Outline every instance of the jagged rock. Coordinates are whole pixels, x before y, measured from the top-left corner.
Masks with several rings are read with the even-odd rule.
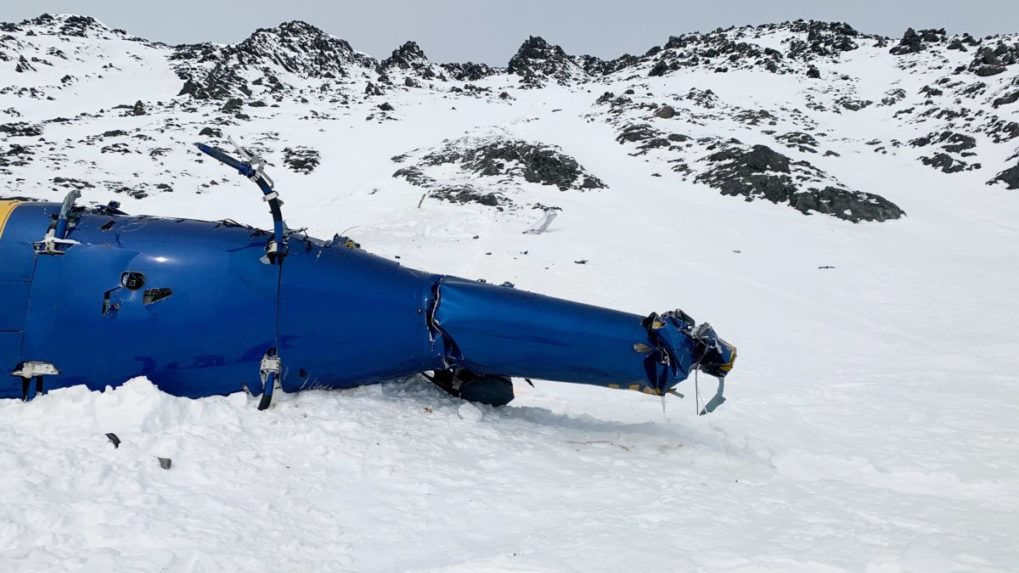
[[[816,66],[810,65],[806,73],[808,78],[817,79],[821,79],[821,74],[819,70]]]
[[[433,190],[428,194],[432,197],[448,202],[456,204],[476,203],[484,206],[495,207],[506,206],[509,202],[505,197],[497,193],[491,192],[484,192],[479,190],[470,184],[458,186],[444,186]]]
[[[58,187],[69,188],[81,190],[92,188],[94,188],[93,184],[82,180],[71,178],[67,178],[60,176],[58,176],[51,179],[52,184]]]
[[[907,95],[905,90],[901,88],[895,88],[888,91],[881,101],[879,105],[884,106],[889,106],[894,105],[903,100]]]
[[[220,111],[224,113],[231,114],[237,113],[242,109],[243,105],[243,100],[236,98],[231,98],[225,103],[221,107]]]
[[[23,56],[20,56],[17,64],[15,68],[16,72],[20,73],[32,71],[36,71],[36,68],[30,64],[28,60]]]
[[[391,56],[381,62],[379,68],[384,69],[390,68],[411,69],[417,64],[428,61],[422,49],[414,41],[408,41],[392,52]]]
[[[803,152],[813,153],[817,153],[817,149],[819,145],[817,140],[810,134],[802,132],[789,132],[775,137],[776,139],[785,145]]]
[[[790,31],[800,33],[808,33],[804,41],[794,37],[790,42],[788,57],[793,58],[807,59],[811,57],[822,56],[827,57],[836,56],[840,53],[855,50],[858,46],[854,39],[861,35],[847,23],[796,20],[789,27]],[[765,55],[780,58],[781,54],[775,50],[765,49]]]
[[[0,153],[0,167],[22,167],[30,164],[34,154],[31,147],[17,144],[9,144],[7,151]]]
[[[13,123],[0,124],[0,133],[4,134],[8,137],[34,137],[42,135],[42,128],[38,125],[31,124],[24,122],[11,122]]]
[[[477,64],[470,61],[465,63],[450,63],[441,65],[442,69],[446,71],[453,79],[460,81],[477,81],[497,73],[494,69],[485,64]]]
[[[377,106],[381,111],[394,111],[394,107],[390,104],[387,102],[385,102]]]
[[[1019,163],[1017,165],[1000,172],[995,178],[988,182],[988,184],[993,184],[997,182],[1005,183],[1007,189],[1013,190],[1015,189],[1019,189]]]
[[[835,103],[848,110],[853,111],[858,111],[871,105],[873,102],[869,100],[864,100],[854,99],[847,97],[841,97],[836,100]]]
[[[521,180],[544,185],[553,185],[562,191],[604,188],[604,183],[589,173],[575,160],[554,147],[538,143],[495,137],[479,138],[467,137],[444,143],[441,147],[423,154],[415,152],[394,157],[393,162],[406,163],[413,155],[417,161],[396,171],[392,176],[404,178],[412,184],[428,190],[428,196],[455,203],[470,202],[503,209],[515,205],[507,196]],[[427,170],[442,166],[437,179],[426,174]],[[495,186],[496,190],[480,189],[482,182],[487,186]]]
[[[772,125],[777,125],[777,118],[771,113],[765,109],[753,110],[742,110],[734,115],[734,119],[747,125],[756,126],[763,122]]]
[[[208,127],[204,127],[199,133],[200,136],[205,136],[209,137],[222,138],[222,131],[218,128]]]
[[[969,70],[978,76],[983,77],[987,77],[999,74],[1005,72],[1008,67],[1019,61],[1019,44],[1010,47],[1004,43],[1000,42],[992,49],[989,45],[979,48],[972,61],[969,65]]]
[[[974,137],[968,135],[950,131],[944,131],[940,133],[935,132],[922,137],[916,138],[909,142],[911,146],[918,147],[923,147],[934,144],[941,145],[944,150],[951,153],[960,153],[976,148],[976,141]]]
[[[135,151],[126,143],[119,142],[108,145],[102,147],[100,152],[106,154],[106,153],[129,154]]]
[[[1015,91],[1002,97],[996,98],[991,105],[995,108],[1005,105],[1014,103],[1019,100],[1019,90]]]
[[[320,164],[320,155],[318,151],[309,147],[299,146],[284,148],[283,152],[284,158],[284,164],[294,172],[306,174],[311,173]]]
[[[605,76],[619,71],[628,67],[636,65],[640,62],[640,58],[629,54],[624,55],[612,60],[603,60],[593,56],[585,55],[574,58],[574,61],[588,74],[594,76]]]
[[[723,195],[742,196],[749,201],[760,197],[774,203],[786,203],[805,214],[816,212],[855,222],[864,221],[882,221],[901,217],[904,213],[896,205],[877,195],[844,189],[832,186],[802,190],[794,178],[791,166],[795,164],[787,157],[763,145],[756,145],[749,149],[734,146],[712,154],[706,160],[714,166],[694,179],[721,191]],[[805,162],[796,162],[797,167],[812,168]]]
[[[507,72],[520,76],[524,85],[535,87],[541,86],[546,79],[554,79],[560,83],[564,83],[574,77],[579,67],[575,61],[559,46],[550,44],[540,37],[530,36],[521,46],[516,54],[509,60]]]
[[[45,13],[37,17],[21,22],[21,26],[32,27],[25,35],[35,35],[36,30],[45,34],[76,37],[107,37],[111,34],[125,35],[122,31],[115,31],[107,28],[94,19],[88,16],[68,15],[55,16]]]
[[[890,53],[894,55],[902,55],[920,52],[927,49],[927,44],[924,42],[935,42],[942,41],[945,34],[945,30],[922,30],[918,33],[912,28],[908,28],[904,34],[898,45],[890,49]]]
[[[423,158],[426,163],[434,165],[443,163],[458,162],[471,171],[483,176],[500,176],[510,174],[520,175],[528,182],[555,186],[563,191],[570,189],[591,189],[604,188],[605,184],[585,170],[576,160],[554,148],[541,144],[516,140],[496,139],[496,140],[468,146],[460,152],[455,152],[451,155],[440,152],[428,155]]]
[[[364,95],[369,97],[374,96],[380,96],[384,95],[384,91],[375,84],[371,82],[368,82],[365,88]]]
[[[655,65],[653,66],[649,72],[649,77],[660,77],[665,75],[671,69],[664,58],[657,61]]]
[[[668,134],[647,124],[628,124],[623,127],[616,138],[617,142],[621,144],[630,143],[637,143],[637,152],[633,155],[643,155],[654,149],[671,148],[675,144],[687,141],[689,137],[679,134]]]
[[[924,156],[920,158],[921,162],[926,165],[930,166],[947,174],[950,174],[972,169],[979,168],[979,164],[970,165],[962,160],[959,160],[945,153],[938,152],[930,156]]]
[[[665,105],[655,110],[655,116],[662,119],[670,119],[676,116],[676,110],[671,106]]]
[[[147,111],[142,101],[138,100],[134,105],[131,110],[130,114],[134,116],[139,116],[146,115]]]
[[[297,89],[285,83],[270,70],[279,68],[302,79],[334,79],[347,76],[347,68],[356,66],[373,69],[377,66],[376,60],[355,52],[348,43],[302,21],[290,21],[275,28],[259,29],[239,44],[223,47],[208,43],[178,46],[170,57],[176,73],[185,82],[180,95],[189,95],[196,99],[225,99],[239,95],[252,96],[252,85],[267,92],[277,94]],[[249,84],[244,71],[263,74]]]

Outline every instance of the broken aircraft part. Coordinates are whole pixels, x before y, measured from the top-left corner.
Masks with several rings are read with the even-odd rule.
[[[480,282],[414,270],[365,252],[350,240],[322,241],[285,228],[279,198],[258,159],[243,151],[239,161],[219,149],[199,144],[200,149],[258,183],[273,216],[274,230],[267,232],[235,224],[127,215],[114,208],[85,209],[76,205],[74,192],[62,204],[0,199],[0,368],[11,376],[0,379],[0,398],[28,399],[56,388],[82,384],[96,391],[143,375],[169,394],[192,397],[229,394],[243,389],[262,397],[260,408],[268,407],[276,393],[313,388],[347,388],[433,370],[444,389],[465,398],[498,406],[512,399],[511,376],[607,386],[664,396],[695,368],[723,379],[735,361],[735,348],[680,311],[644,317]],[[720,392],[705,411],[724,401]]]

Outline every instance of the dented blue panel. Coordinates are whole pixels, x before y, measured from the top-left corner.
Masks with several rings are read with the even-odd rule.
[[[413,270],[336,241],[327,243],[290,233],[281,247],[269,233],[228,223],[127,216],[107,210],[78,210],[66,219],[68,234],[60,237],[59,252],[36,254],[31,243],[42,240],[59,210],[59,204],[8,204],[0,241],[0,397],[20,397],[20,380],[8,376],[20,362],[43,362],[60,371],[45,377],[47,390],[80,383],[96,390],[144,375],[170,394],[197,397],[247,390],[262,394],[264,381],[281,380],[283,391],[368,384],[430,370],[459,374],[528,377],[633,389],[660,395],[683,380],[695,366],[722,379],[732,367],[736,349],[680,311],[646,317],[462,279]]]
[[[428,312],[436,276],[407,268],[359,249],[346,248],[340,243],[325,244],[304,238],[292,238],[283,268],[279,308],[280,355],[286,366],[283,375],[283,388],[287,391],[318,387],[348,387],[387,380],[400,376],[443,367],[443,344],[433,337],[428,326]]]
[[[449,277],[440,284],[435,322],[455,346],[458,359],[462,366],[478,372],[605,385],[647,385],[648,378],[643,355],[635,350],[634,344],[649,344],[649,336],[640,316],[498,286]]]
[[[84,215],[78,218],[69,237],[78,242],[61,255],[39,255],[33,282],[31,298],[24,329],[23,360],[47,362],[59,368],[61,374],[47,378],[48,389],[80,384],[96,389],[118,385],[133,377],[146,376],[169,394],[195,397],[236,392],[246,386],[260,391],[259,363],[266,349],[274,345],[277,268],[260,263],[265,238],[252,230],[195,221],[116,216]],[[135,289],[124,286],[123,273],[137,273],[145,281]],[[161,291],[165,297],[152,300]]]

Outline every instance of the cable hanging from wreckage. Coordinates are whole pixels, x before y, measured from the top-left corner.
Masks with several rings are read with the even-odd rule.
[[[719,378],[718,390],[700,413],[709,413],[724,402],[724,380],[736,359],[736,350],[705,323],[698,324],[682,310],[641,316],[460,278],[414,270],[368,253],[344,236],[323,241],[286,229],[279,197],[261,159],[238,145],[239,159],[214,146],[196,142],[197,148],[258,185],[274,219],[271,233],[230,223],[126,215],[114,206],[89,209],[74,206],[80,192],[70,192],[62,204],[0,198],[0,365],[11,377],[0,380],[0,398],[30,399],[53,389],[81,384],[95,391],[143,375],[169,394],[196,398],[245,391],[260,397],[259,410],[268,408],[276,394],[312,388],[350,388],[423,372],[443,390],[467,400],[500,407],[513,399],[512,377],[590,384],[665,396],[695,369]]]

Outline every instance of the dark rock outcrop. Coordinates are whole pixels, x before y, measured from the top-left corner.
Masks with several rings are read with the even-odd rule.
[[[587,171],[573,158],[561,152],[558,148],[538,143],[496,137],[482,139],[466,138],[446,143],[439,148],[423,155],[416,155],[414,163],[397,170],[392,176],[403,178],[414,185],[428,190],[428,196],[455,203],[471,202],[502,209],[514,205],[507,195],[513,191],[515,180],[554,186],[562,191],[604,188],[605,184]],[[447,182],[430,177],[425,171],[437,166],[456,166],[462,175]],[[411,154],[394,157],[393,162],[405,163]],[[464,184],[456,180],[465,177],[476,179],[476,183]],[[484,188],[490,185],[494,190]]]
[[[170,58],[177,74],[185,83],[179,95],[189,95],[196,99],[225,99],[239,95],[250,96],[255,86],[271,93],[280,93],[292,89],[269,70],[273,67],[278,67],[301,78],[329,80],[347,76],[347,69],[353,67],[374,69],[377,63],[374,59],[355,52],[346,41],[336,38],[305,22],[291,21],[274,28],[259,29],[239,44],[223,47],[207,43],[178,46]],[[249,83],[244,76],[243,71],[253,71],[262,75]]]
[[[550,44],[541,37],[531,36],[521,46],[515,55],[509,60],[507,72],[520,76],[524,85],[534,87],[540,87],[547,79],[552,79],[560,83],[564,83],[573,77],[575,69],[579,67],[574,61],[560,46]]]
[[[288,168],[295,172],[306,174],[311,173],[320,164],[320,155],[318,151],[309,147],[299,146],[287,147],[283,149],[284,163]]]
[[[416,42],[409,41],[393,51],[390,57],[380,62],[379,69],[395,68],[404,69],[412,69],[415,65],[419,65],[428,61],[423,51]]]
[[[42,135],[42,129],[39,125],[31,124],[24,122],[11,122],[13,123],[0,124],[0,133],[4,134],[8,137],[34,137]]]
[[[1016,165],[1001,172],[993,179],[987,183],[990,184],[999,183],[1004,183],[1007,189],[1014,190],[1019,188],[1019,164]]]
[[[756,145],[749,149],[736,146],[711,154],[706,160],[714,166],[694,179],[721,191],[723,195],[742,196],[748,201],[760,198],[776,203],[785,203],[805,214],[816,212],[855,222],[866,221],[881,221],[899,218],[904,215],[903,211],[891,202],[877,195],[830,186],[802,190],[793,177],[792,165],[808,165],[803,162],[793,162],[787,157],[763,145]]]
[[[986,46],[980,47],[969,65],[969,70],[980,77],[987,77],[1004,73],[1008,68],[1019,61],[1019,43],[1010,46],[1000,41],[995,47]]]
[[[925,29],[918,32],[912,28],[908,28],[904,34],[898,45],[890,49],[890,53],[894,55],[902,55],[916,53],[927,49],[929,43],[936,43],[945,42],[946,31],[943,29],[936,30],[932,29]]]

